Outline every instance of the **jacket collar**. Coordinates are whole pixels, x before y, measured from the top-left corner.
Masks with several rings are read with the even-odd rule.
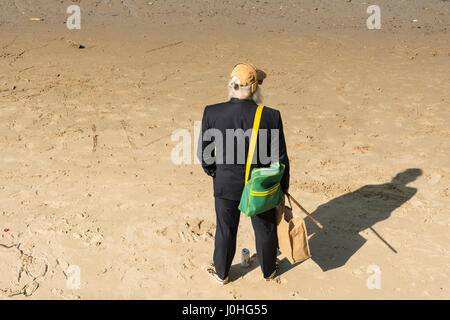
[[[234,97],[230,99],[230,102],[233,103],[240,103],[244,102],[248,103],[249,102],[255,104],[255,103],[251,98],[247,99],[242,99],[234,98]]]

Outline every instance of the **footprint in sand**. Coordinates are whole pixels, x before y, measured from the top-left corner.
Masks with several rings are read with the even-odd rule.
[[[205,220],[196,218],[192,218],[186,217],[183,224],[173,224],[169,226],[162,229],[157,230],[156,234],[164,237],[171,242],[187,242],[208,241],[214,238],[215,224]]]

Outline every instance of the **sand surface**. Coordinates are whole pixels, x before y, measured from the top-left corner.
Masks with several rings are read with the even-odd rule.
[[[449,223],[450,167],[450,1],[377,1],[381,9],[382,29],[367,30],[366,1],[197,1],[152,0],[66,1],[3,0],[0,7],[0,297],[8,299],[319,299],[450,299],[450,240]],[[232,66],[243,59],[253,62],[269,75],[263,84],[264,104],[281,110],[291,164],[291,192],[326,228],[321,231],[307,221],[313,258],[292,267],[280,253],[281,276],[273,283],[264,283],[256,258],[250,269],[239,268],[240,254],[236,253],[230,284],[219,287],[204,271],[212,258],[215,224],[212,182],[197,163],[174,165],[170,155],[177,142],[170,139],[174,129],[194,130],[194,122],[200,120],[205,105],[226,100],[226,83]],[[254,237],[249,219],[242,216],[238,238],[238,250],[246,247],[255,254]],[[67,6],[77,4],[83,9],[81,30],[66,29]],[[381,272],[381,289],[367,288],[368,268],[375,264]],[[69,286],[74,276],[69,266],[79,266],[80,289]],[[68,40],[84,45],[84,50],[68,45]]]

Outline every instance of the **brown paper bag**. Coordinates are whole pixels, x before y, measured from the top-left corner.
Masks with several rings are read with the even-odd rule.
[[[278,242],[278,247],[291,264],[297,263],[305,260],[311,257],[308,241],[306,226],[303,218],[292,215],[292,208],[285,206],[284,202],[276,208]]]

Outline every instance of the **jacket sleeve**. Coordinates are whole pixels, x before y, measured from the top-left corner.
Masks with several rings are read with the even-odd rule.
[[[208,148],[211,150],[210,154],[205,154],[206,147],[210,145],[214,145],[214,141],[204,140],[205,133],[210,127],[208,122],[207,111],[207,107],[206,107],[203,114],[197,150],[197,156],[202,165],[203,170],[210,176],[213,177],[215,176],[216,168],[216,164],[214,158],[215,157],[214,148]]]
[[[289,159],[288,157],[286,144],[283,129],[283,125],[281,117],[281,113],[278,112],[279,117],[278,118],[278,126],[277,126],[279,130],[279,161],[285,165],[285,169],[284,174],[280,183],[283,190],[286,191],[289,189],[290,177],[290,172]]]

